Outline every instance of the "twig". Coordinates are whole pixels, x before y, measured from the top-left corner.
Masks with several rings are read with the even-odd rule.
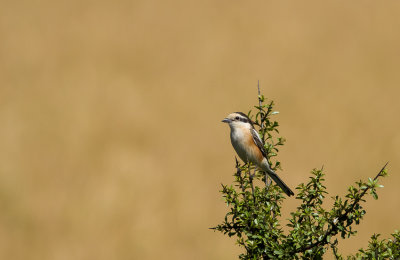
[[[248,162],[248,170],[249,178],[249,182],[251,186],[252,192],[252,194],[254,205],[256,205],[255,193],[254,190],[253,177],[254,177],[251,173],[250,162]]]
[[[236,167],[237,171],[236,174],[239,180],[241,191],[242,189],[242,194],[245,201],[247,200],[246,192],[245,191],[246,189],[244,185],[244,180],[241,174],[240,164],[239,163],[235,155]]]
[[[259,79],[258,82],[258,86],[257,84],[258,90],[259,103],[260,119],[260,128],[263,129],[264,127],[263,122],[263,118],[262,111],[263,113],[262,107],[262,103],[260,98],[261,92],[260,93]],[[268,193],[269,188],[272,183],[272,179],[271,181],[266,173],[265,174],[265,180],[266,190]],[[265,142],[264,138],[265,139],[264,135],[262,135],[262,140],[264,144]]]
[[[241,172],[240,165],[235,155],[235,159],[237,172],[236,174],[239,179],[240,187],[243,193],[244,191],[245,193],[245,187],[243,185],[243,179],[241,175]]]
[[[262,103],[260,98],[261,92],[260,93],[259,79],[258,82],[258,92],[259,106],[260,108],[259,109],[261,114],[262,111],[261,106],[262,108]],[[260,124],[260,128],[263,128],[263,121],[261,120]],[[261,119],[262,117],[262,115],[260,114]]]
[[[338,242],[336,239],[334,243],[330,243],[332,250],[336,260],[342,259],[341,258],[341,256],[340,258],[337,251],[337,247],[336,246]]]

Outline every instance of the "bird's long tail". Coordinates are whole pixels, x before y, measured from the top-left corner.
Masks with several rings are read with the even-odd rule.
[[[264,169],[267,173],[281,189],[289,196],[290,196],[294,195],[293,191],[287,186],[273,170],[269,168],[265,167],[265,169]]]

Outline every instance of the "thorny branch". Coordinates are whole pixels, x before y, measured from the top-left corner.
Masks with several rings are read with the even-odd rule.
[[[338,229],[339,228],[337,224],[346,219],[347,216],[354,208],[360,201],[366,193],[370,188],[371,187],[367,187],[360,195],[360,196],[356,198],[350,207],[340,216],[332,220],[331,220],[329,228],[327,230],[322,238],[315,242],[305,246],[301,247],[294,252],[292,253],[297,253],[304,252],[312,248],[328,244],[327,237],[336,233]],[[388,161],[375,177],[373,180],[375,181],[376,179],[380,177],[388,164]]]

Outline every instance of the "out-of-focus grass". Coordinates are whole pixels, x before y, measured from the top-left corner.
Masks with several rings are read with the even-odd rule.
[[[197,3],[181,1],[95,1],[4,1],[0,13],[0,259],[232,259],[239,253],[233,242],[207,228],[220,222],[226,209],[218,192],[220,182],[230,183],[234,162],[227,127],[219,121],[231,111],[246,111],[257,102],[256,81],[260,80],[263,93],[277,102],[282,135],[289,139],[280,156],[284,169],[281,177],[292,187],[306,180],[311,169],[325,164],[328,191],[343,194],[347,186],[358,179],[373,176],[388,159],[392,176],[384,181],[379,200],[368,202],[366,220],[359,227],[359,236],[342,244],[342,252],[349,253],[364,245],[373,232],[387,234],[399,227],[398,159],[400,155],[399,108],[400,61],[399,2],[347,1],[267,2],[202,1]],[[297,204],[293,198],[285,203],[283,219]]]

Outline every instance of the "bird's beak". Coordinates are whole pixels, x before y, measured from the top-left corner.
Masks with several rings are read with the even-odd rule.
[[[231,121],[231,119],[226,118],[221,121],[224,123],[230,123]]]

